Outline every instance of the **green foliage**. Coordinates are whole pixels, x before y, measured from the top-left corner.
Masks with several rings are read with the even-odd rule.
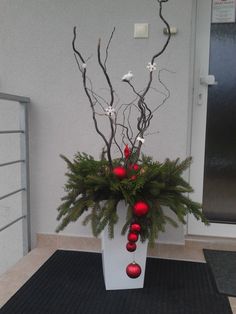
[[[58,215],[57,219],[61,221],[56,231],[58,232],[64,229],[69,223],[77,220],[84,212],[88,213],[84,219],[83,224],[91,223],[92,232],[97,237],[106,226],[108,227],[110,238],[114,237],[114,226],[118,220],[117,211],[118,202],[124,199],[127,204],[127,220],[121,232],[125,234],[129,227],[130,223],[134,220],[140,224],[142,228],[140,235],[142,241],[148,240],[152,244],[157,237],[159,231],[164,231],[166,223],[170,223],[176,227],[177,223],[165,215],[164,208],[168,207],[175,213],[181,223],[185,223],[185,218],[188,213],[192,214],[206,224],[208,224],[202,213],[200,204],[192,201],[187,194],[193,191],[190,185],[182,178],[183,172],[191,165],[191,158],[188,158],[181,162],[179,159],[172,161],[168,159],[164,163],[154,162],[151,157],[143,156],[139,162],[139,169],[134,172],[132,168],[127,166],[127,177],[121,180],[114,175],[111,170],[108,162],[104,157],[100,160],[96,160],[91,156],[84,153],[78,153],[72,162],[65,157],[61,156],[67,164],[68,170],[66,174],[67,180],[65,187],[66,194],[62,199],[62,203],[58,209]],[[135,217],[132,210],[133,205],[137,200],[142,200],[148,203],[150,208],[148,213],[143,217]],[[114,165],[120,165],[120,160],[114,160]],[[131,179],[134,174],[136,175],[135,179]]]

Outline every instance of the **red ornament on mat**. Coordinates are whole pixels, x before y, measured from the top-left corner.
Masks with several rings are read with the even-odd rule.
[[[141,225],[137,223],[132,223],[130,226],[130,230],[134,232],[140,232],[141,230]]]
[[[144,201],[138,201],[134,204],[133,209],[133,211],[136,216],[143,216],[147,214],[149,210],[149,205]]]
[[[137,247],[135,242],[128,242],[126,246],[126,249],[130,252],[134,252],[135,251]]]
[[[131,155],[131,151],[128,146],[129,145],[126,145],[124,151],[125,158],[128,159]]]
[[[125,168],[122,166],[118,166],[114,168],[112,172],[120,179],[122,179],[126,177],[127,176],[127,172]]]
[[[134,232],[130,232],[128,235],[128,241],[132,242],[136,242],[138,239],[138,234]]]
[[[142,271],[140,265],[135,262],[131,263],[126,267],[126,272],[129,277],[134,279],[139,277]]]

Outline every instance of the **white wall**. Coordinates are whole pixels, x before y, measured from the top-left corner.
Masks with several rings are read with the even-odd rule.
[[[71,47],[72,29],[75,24],[78,28],[81,51],[87,56],[93,55],[91,66],[96,56],[96,44],[99,37],[107,40],[113,27],[116,26],[116,32],[111,46],[109,68],[113,82],[123,99],[127,99],[127,86],[122,85],[119,78],[130,69],[135,73],[135,82],[138,88],[142,87],[147,75],[146,66],[154,52],[161,48],[166,38],[162,33],[163,25],[158,18],[157,3],[153,0],[88,0],[0,0],[0,91],[28,96],[33,100],[30,112],[30,151],[32,232],[53,233],[56,227],[57,207],[63,194],[65,164],[59,157],[60,152],[71,158],[76,151],[85,151],[98,157],[102,144],[94,131],[87,101],[82,90],[80,76],[77,70]],[[152,122],[153,126],[151,131],[159,131],[156,135],[148,138],[145,144],[145,153],[153,155],[157,159],[185,157],[187,149],[189,71],[192,0],[169,0],[169,4],[164,4],[164,13],[171,25],[176,26],[180,32],[173,38],[165,54],[158,62],[158,67],[170,69],[176,73],[164,75],[172,96]],[[150,24],[150,39],[133,39],[133,26],[135,22],[146,22]],[[90,229],[81,226],[79,221],[68,227],[63,233],[90,236]],[[160,238],[166,241],[177,241],[183,237],[183,227],[173,233],[172,229]],[[98,87],[104,86],[98,71],[94,70],[91,76],[95,77]],[[155,93],[150,100],[155,101]]]

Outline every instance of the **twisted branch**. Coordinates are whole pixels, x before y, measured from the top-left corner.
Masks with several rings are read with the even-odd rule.
[[[87,85],[86,68],[84,68],[82,72],[83,84],[84,90],[89,101],[91,110],[92,110],[92,116],[96,132],[101,136],[107,148],[107,155],[110,167],[112,170],[112,161],[110,149],[110,145],[106,138],[104,134],[99,130],[98,125],[96,118],[96,113],[94,108],[94,104],[88,88]],[[76,48],[75,46],[76,36],[76,27],[74,27],[73,32],[74,36],[73,37],[72,46],[77,64],[80,68],[79,63],[77,56],[80,59],[82,63],[84,63],[84,59],[81,54]]]
[[[119,99],[116,95],[107,70],[107,63],[109,55],[109,48],[114,35],[115,27],[112,32],[105,49],[105,56],[104,61],[102,61],[101,52],[101,39],[98,40],[97,51],[97,58],[99,67],[100,67],[105,78],[109,89],[110,100],[108,101],[93,90],[92,81],[88,78],[85,59],[75,45],[76,39],[76,27],[74,27],[72,45],[76,61],[83,78],[83,87],[89,102],[92,112],[92,116],[96,132],[101,136],[105,144],[106,152],[110,167],[112,170],[112,164],[111,149],[113,142],[118,148],[123,159],[123,152],[116,139],[116,134],[118,127],[122,127],[122,141],[125,145],[125,138],[127,139],[131,146],[132,151],[136,150],[138,160],[142,144],[141,140],[136,147],[136,142],[138,137],[143,137],[150,125],[150,123],[153,117],[153,113],[159,109],[166,101],[169,97],[170,93],[167,87],[162,81],[160,76],[162,70],[159,71],[158,76],[158,80],[165,89],[166,92],[164,100],[152,110],[150,109],[145,100],[147,93],[152,89],[153,75],[153,71],[150,69],[149,77],[145,88],[141,91],[137,91],[133,85],[129,80],[124,80],[129,86],[136,97],[135,100],[128,104],[123,104],[119,107],[114,119],[108,112],[108,116],[111,132],[108,139],[99,129],[96,117],[95,106],[97,104],[99,105],[105,114],[105,109],[104,105],[108,105],[108,107],[112,107],[114,103],[119,104]],[[169,43],[171,35],[170,32],[170,26],[163,16],[162,11],[162,4],[169,1],[167,0],[156,0],[159,5],[159,16],[160,18],[166,26],[168,36],[161,50],[152,56],[151,61],[151,65],[154,65],[155,60],[163,54]],[[131,113],[134,106],[137,109],[139,114],[137,121],[137,133],[135,137],[130,120]],[[117,122],[118,113],[124,105],[125,107],[122,112],[123,116],[123,122],[121,123]],[[127,112],[128,110],[128,115],[126,118]]]

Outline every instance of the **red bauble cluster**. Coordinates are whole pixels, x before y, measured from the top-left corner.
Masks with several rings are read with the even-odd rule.
[[[139,234],[141,230],[141,228],[140,224],[135,222],[130,225],[130,229],[127,237],[129,242],[127,243],[126,248],[129,252],[132,252],[136,250],[136,246],[137,247],[135,242],[137,242],[139,237]]]
[[[128,241],[129,241],[126,246],[126,248],[129,252],[133,252],[136,250],[137,246],[135,242],[137,242],[140,233],[142,229],[141,230],[141,226],[138,222],[135,222],[131,223],[130,228],[128,235]],[[149,206],[146,202],[142,201],[138,201],[134,204],[133,209],[133,213],[137,216],[143,216],[147,214],[149,210]],[[129,277],[133,279],[139,277],[141,273],[141,267],[135,262],[129,264],[126,268],[126,272]]]
[[[134,262],[132,263],[130,263],[126,268],[126,272],[129,277],[133,279],[136,278],[138,278],[141,274],[142,271],[140,265]]]
[[[137,179],[137,176],[140,169],[140,166],[136,163],[133,164],[131,160],[132,150],[126,144],[124,151],[124,155],[126,160],[124,165],[127,167],[122,166],[118,166],[113,169],[113,173],[117,178],[121,180],[127,178],[134,181]],[[130,252],[134,252],[137,247],[136,242],[138,241],[141,230],[141,226],[137,221],[132,223],[131,223],[129,232],[127,237],[128,241],[126,245],[126,249]],[[133,206],[133,213],[136,218],[139,219],[139,217],[145,216],[149,210],[149,205],[145,201],[141,200],[136,202]],[[126,271],[127,275],[131,278],[138,278],[141,273],[141,269],[140,265],[135,262],[133,262],[126,267]]]
[[[137,172],[140,168],[140,167],[139,165],[135,163],[136,164],[133,164],[129,165],[128,169],[130,173],[130,179],[134,181],[137,179]]]
[[[128,145],[126,145],[124,151],[124,155],[126,160],[125,165],[125,166],[120,165],[115,167],[112,171],[115,176],[119,179],[121,180],[127,178],[127,177],[132,180],[135,181],[137,178],[137,172],[140,168],[138,164],[136,163],[133,164],[128,162],[132,154],[132,150],[130,149]]]

